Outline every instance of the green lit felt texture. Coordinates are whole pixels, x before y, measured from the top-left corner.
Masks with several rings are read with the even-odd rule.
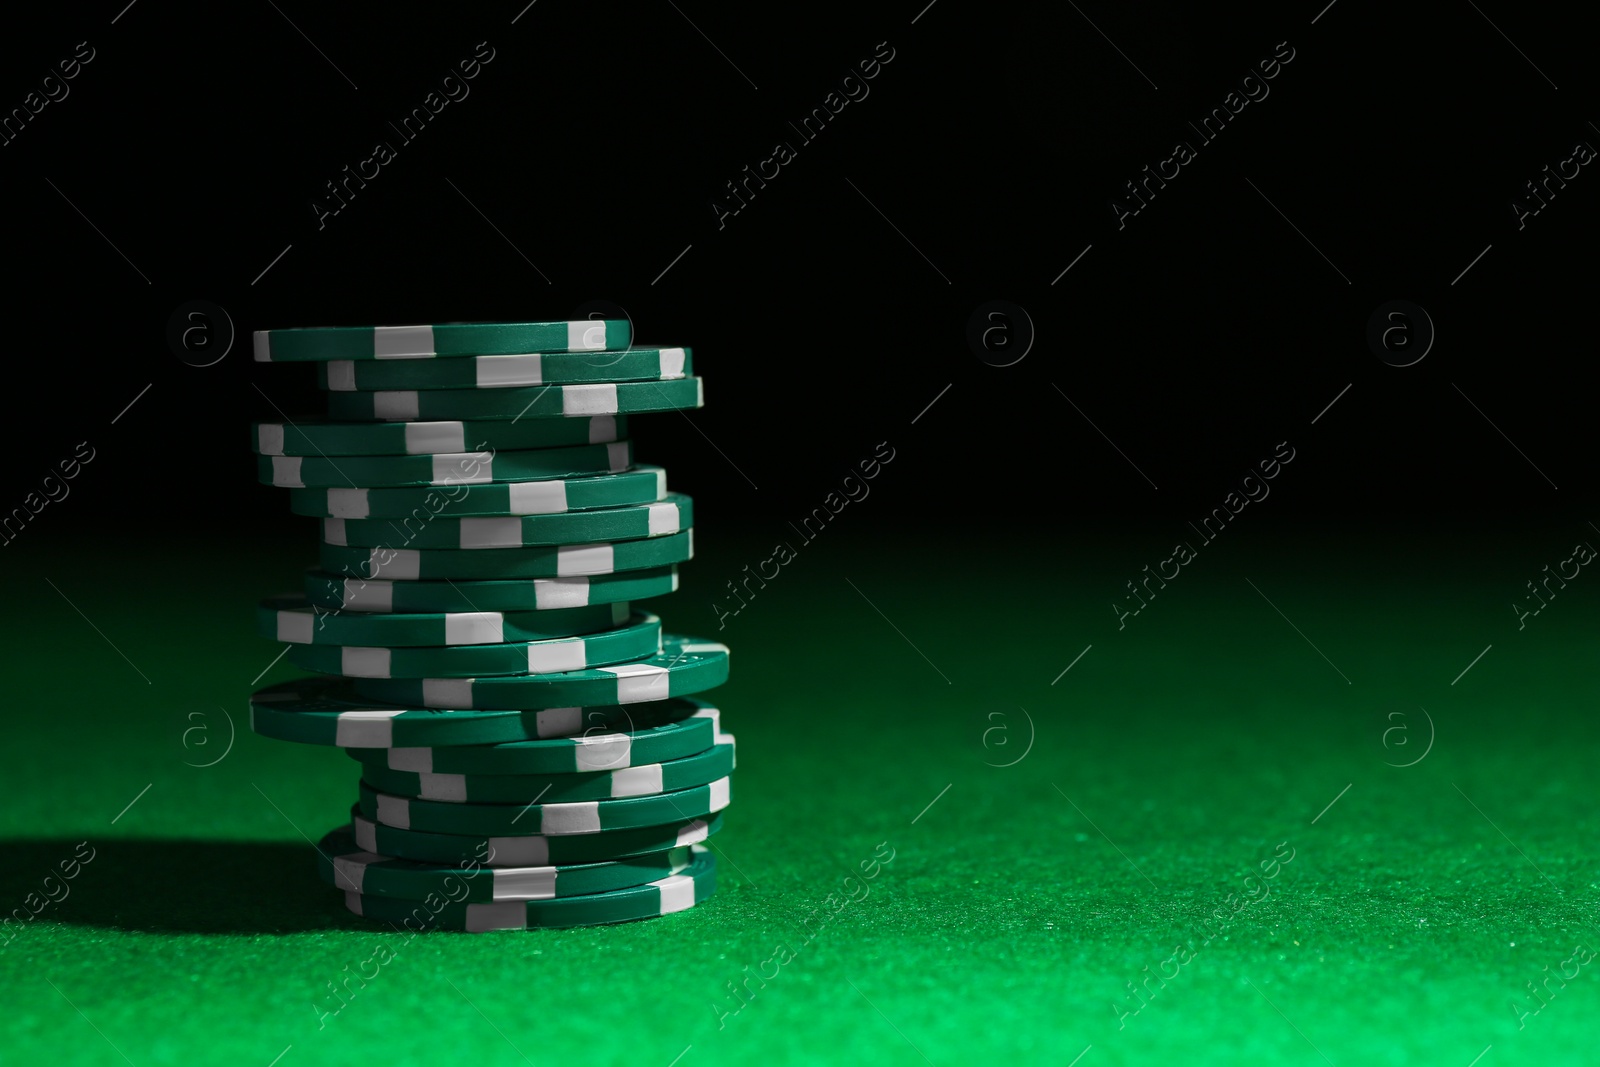
[[[711,522],[679,594],[645,603],[673,628],[730,644],[733,676],[710,695],[740,740],[733,803],[717,838],[718,893],[688,912],[612,928],[407,938],[356,918],[318,877],[309,843],[346,819],[360,767],[336,750],[266,740],[248,733],[244,698],[280,647],[254,635],[254,604],[296,584],[315,537],[285,546],[17,544],[1,579],[7,611],[6,803],[0,810],[0,904],[19,909],[85,840],[95,856],[0,952],[9,1013],[7,1062],[109,1064],[348,1064],[674,1063],[1069,1064],[1181,1064],[1468,1064],[1492,1043],[1485,1065],[1586,1063],[1600,1006],[1600,968],[1571,964],[1575,944],[1597,949],[1595,591],[1583,573],[1522,628],[1508,603],[1575,538],[1554,526],[1488,544],[1386,526],[1328,535],[1258,524],[1210,545],[1120,631],[1112,601],[1179,536],[1161,524],[1022,543],[1000,528],[960,542],[872,524],[864,511],[854,532],[818,537],[717,629],[727,579],[768,554],[782,524],[738,538]],[[1228,895],[1266,894],[1234,913]],[[258,685],[294,676],[281,662]]]

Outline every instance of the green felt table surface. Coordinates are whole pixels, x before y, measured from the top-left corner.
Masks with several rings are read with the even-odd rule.
[[[1048,538],[1002,523],[956,535],[846,514],[717,628],[725,581],[767,556],[784,523],[735,528],[708,507],[680,593],[650,602],[672,630],[725,640],[733,648],[732,680],[713,695],[741,744],[713,899],[685,913],[615,927],[486,935],[401,935],[356,919],[316,876],[310,840],[346,820],[358,769],[343,753],[251,736],[244,708],[252,686],[296,675],[252,629],[255,600],[292,587],[313,553],[313,523],[292,543],[174,537],[70,544],[29,529],[0,565],[7,653],[0,906],[16,910],[83,841],[94,851],[63,900],[10,927],[0,957],[0,1062],[95,1064],[717,1064],[1210,1063],[1506,1065],[1593,1062],[1600,966],[1579,961],[1600,946],[1596,852],[1596,589],[1586,570],[1520,626],[1510,604],[1582,537],[1580,524],[1531,523],[1514,534],[1378,523],[1332,530],[1240,522],[1118,628],[1123,584],[1170,554],[1171,522],[1115,528],[1086,520]],[[334,999],[332,990],[381,950],[394,957]]]

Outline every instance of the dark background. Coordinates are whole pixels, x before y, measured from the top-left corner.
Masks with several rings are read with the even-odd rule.
[[[1581,139],[1596,145],[1587,33],[1524,5],[1299,4],[1023,6],[817,3],[765,13],[729,3],[580,4],[555,0],[467,8],[114,2],[50,11],[0,38],[0,107],[11,109],[84,39],[97,55],[0,155],[10,271],[3,289],[10,382],[1,506],[8,511],[84,439],[98,457],[34,523],[105,539],[151,531],[172,511],[202,517],[201,530],[303,530],[278,492],[256,485],[246,432],[251,418],[318,410],[311,369],[251,363],[248,330],[282,326],[566,318],[593,298],[626,307],[640,342],[690,344],[708,390],[693,431],[675,414],[638,419],[639,452],[725,522],[799,517],[884,440],[898,458],[873,487],[880,519],[979,516],[1046,529],[1062,515],[1195,516],[1220,502],[1240,474],[1287,439],[1298,455],[1268,504],[1283,518],[1588,516],[1593,221],[1600,196],[1589,166],[1519,233],[1509,202]],[[1395,369],[1376,358],[1363,336],[1373,308],[1399,297],[1426,307],[1439,337],[1421,364]],[[239,333],[230,356],[205,369],[183,364],[164,339],[172,310],[197,298],[225,307]],[[990,298],[1026,307],[1038,338],[1020,364],[989,367],[967,346],[968,316]],[[415,142],[401,147],[385,123],[406,113],[483,40],[496,56]],[[1215,142],[1201,147],[1189,128],[1282,40],[1296,55]],[[1120,233],[1107,201],[1183,137],[1199,155]],[[895,56],[811,145],[790,128],[884,40]],[[320,231],[310,201],[382,137],[399,156]],[[710,202],[783,139],[799,156],[720,230]]]

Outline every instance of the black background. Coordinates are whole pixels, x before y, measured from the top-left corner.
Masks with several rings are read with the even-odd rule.
[[[898,459],[873,487],[882,518],[987,512],[1024,527],[1079,513],[1178,517],[1211,508],[1247,469],[1287,439],[1298,457],[1272,498],[1283,516],[1588,517],[1593,226],[1600,183],[1586,168],[1519,232],[1510,204],[1522,185],[1583,140],[1598,145],[1586,31],[1532,6],[1361,2],[1210,5],[811,4],[771,10],[703,0],[615,5],[549,0],[459,6],[115,3],[56,9],[0,39],[0,107],[11,109],[85,39],[96,57],[0,154],[7,237],[4,511],[13,507],[84,439],[98,454],[49,516],[56,535],[146,530],[174,510],[289,529],[282,492],[255,485],[248,421],[319,408],[310,368],[252,363],[248,330],[282,326],[566,318],[592,298],[626,307],[640,342],[690,344],[707,385],[704,411],[638,419],[639,454],[725,516],[797,517],[885,440]],[[320,230],[310,204],[343,166],[354,164],[483,40],[496,57],[396,160]],[[193,298],[225,307],[239,333],[230,355],[210,368],[186,366],[165,343],[168,315]],[[1372,309],[1401,297],[1426,307],[1439,336],[1421,364],[1388,367],[1364,341]],[[991,298],[1026,307],[1038,338],[1020,364],[989,367],[967,347],[968,316]],[[1256,101],[1204,148],[1189,129],[1282,41],[1296,53]],[[812,144],[789,129],[883,41],[895,56]],[[1120,230],[1107,201],[1184,138],[1199,157]],[[720,229],[711,202],[783,139],[799,156]]]

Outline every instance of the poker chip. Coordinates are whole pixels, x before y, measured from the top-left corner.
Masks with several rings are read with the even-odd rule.
[[[686,561],[693,556],[693,530],[686,530],[666,537],[629,541],[487,549],[416,549],[385,546],[374,548],[341,546],[324,543],[318,547],[322,570],[362,579],[425,580],[581,577],[661,567]]]
[[[528,796],[537,796],[544,803],[610,799],[663,794],[706,784],[729,776],[734,768],[734,737],[724,733],[712,747],[700,753],[662,764],[642,764],[628,768],[575,774],[533,775],[473,775],[395,770],[370,764],[363,769],[362,781],[376,791],[410,799],[443,801],[453,803],[515,803]]]
[[[254,450],[264,456],[424,455],[489,449],[514,450],[610,443],[626,438],[629,426],[625,415],[584,418],[482,422],[453,420],[421,422],[340,422],[313,415],[290,422],[260,422],[252,425],[251,439]]]
[[[687,348],[634,348],[624,351],[512,354],[423,361],[333,361],[318,366],[319,385],[332,392],[392,390],[479,389],[538,386],[548,384],[601,383],[677,379],[692,373],[692,354]]]
[[[625,662],[649,656],[660,649],[661,625],[658,617],[641,611],[616,628],[587,635],[527,641],[433,647],[402,647],[311,644],[292,644],[287,652],[289,661],[302,669],[352,678],[468,677],[579,670]]]
[[[410,748],[428,746],[472,746],[544,739],[575,739],[583,735],[633,731],[637,722],[649,722],[662,715],[677,714],[686,718],[694,709],[688,702],[664,701],[657,705],[573,707],[527,710],[426,709],[365,700],[356,692],[350,680],[341,678],[301,678],[259,689],[250,699],[251,728],[264,736],[304,743],[351,748]]]
[[[627,709],[627,730],[610,729],[600,716],[576,735],[496,744],[434,747],[345,748],[347,755],[366,765],[420,773],[444,773],[488,775],[569,774],[626,769],[637,764],[662,763],[690,756],[710,749],[721,732],[719,709],[698,699],[674,699]]]
[[[622,626],[632,614],[627,601],[539,611],[504,612],[483,611],[389,614],[343,610],[314,605],[303,596],[288,594],[261,600],[257,610],[257,630],[262,637],[294,644],[382,646],[387,647],[480,645],[508,642],[534,642],[587,634]]]
[[[289,490],[291,512],[321,519],[317,566],[306,572],[302,593],[268,597],[256,607],[257,632],[286,645],[282,660],[315,676],[268,684],[250,696],[250,727],[264,737],[344,749],[361,769],[349,820],[318,843],[316,877],[343,893],[353,914],[396,928],[484,931],[597,925],[661,916],[695,907],[715,891],[716,860],[703,843],[722,826],[736,754],[717,707],[696,697],[728,679],[727,646],[663,631],[660,618],[633,605],[678,589],[678,565],[694,557],[693,501],[667,489],[666,471],[636,462],[629,416],[701,407],[704,389],[687,348],[634,346],[628,322],[591,320],[262,330],[254,334],[258,362],[315,362],[329,413],[251,425],[259,481]]]
[[[252,335],[256,362],[295,362],[345,360],[409,360],[442,357],[553,351],[560,352],[618,350],[630,347],[632,326],[625,320],[587,320],[583,321],[500,323],[452,323],[433,325],[298,328],[259,330]]]
[[[728,679],[729,652],[725,645],[696,638],[663,634],[659,651],[651,657],[605,667],[556,673],[473,678],[355,679],[355,690],[366,698],[394,700],[429,708],[520,709],[561,707],[574,704],[619,705],[690,695],[718,686]]]
[[[678,873],[691,863],[689,846],[596,863],[521,867],[491,867],[475,860],[456,863],[428,863],[403,859],[366,851],[358,846],[351,826],[327,833],[317,846],[320,877],[338,890],[370,896],[396,897],[415,901],[436,893],[467,903],[554,899],[627,889]]]
[[[663,500],[667,495],[665,470],[638,464],[628,471],[588,477],[556,478],[510,483],[460,483],[444,488],[374,488],[347,486],[322,489],[290,489],[291,512],[304,515],[353,519],[380,518],[405,520],[395,538],[404,544],[406,531],[422,528],[438,517],[506,517],[647,504]]]
[[[422,455],[313,457],[270,455],[258,456],[258,480],[264,484],[289,488],[324,487],[417,487],[426,486],[465,487],[492,482],[517,483],[626,471],[632,464],[631,442],[619,441],[606,444],[514,451],[448,452]]]
[[[690,846],[691,862],[680,872],[636,887],[570,897],[486,903],[450,900],[439,893],[420,900],[346,892],[346,906],[357,915],[414,930],[447,929],[481,932],[610,924],[670,914],[691,908],[714,893],[716,861],[710,850],[702,846]]]
[[[621,601],[641,600],[675,591],[679,584],[675,565],[607,575],[538,579],[472,581],[468,580],[420,581],[369,580],[335,575],[315,570],[308,571],[304,583],[307,600],[318,607],[355,612],[447,612],[484,611],[505,613],[561,609]]]
[[[328,392],[328,415],[335,419],[402,421],[431,420],[514,420],[596,416],[693,409],[703,406],[702,379],[696,376],[657,382],[624,382],[485,389],[392,390]]]
[[[427,832],[478,835],[509,835],[522,831],[545,836],[583,835],[661,825],[677,821],[705,817],[725,809],[730,799],[730,780],[725,777],[701,786],[661,794],[594,801],[522,803],[462,803],[408,798],[381,793],[362,782],[359,788],[359,806],[364,816],[384,825]]]
[[[382,825],[364,817],[358,804],[351,809],[350,824],[358,846],[366,852],[436,864],[466,864],[476,862],[486,866],[541,866],[600,862],[702,843],[722,828],[722,814],[658,826],[596,834],[551,837],[535,834],[484,836],[427,833]]]
[[[576,544],[601,541],[619,541],[666,536],[693,526],[692,499],[686,495],[673,493],[661,501],[639,505],[542,515],[455,518],[439,516],[406,532],[403,541],[407,548],[483,549]],[[326,544],[360,547],[389,546],[402,539],[391,522],[380,519],[345,519],[328,517],[323,520],[323,539]]]

